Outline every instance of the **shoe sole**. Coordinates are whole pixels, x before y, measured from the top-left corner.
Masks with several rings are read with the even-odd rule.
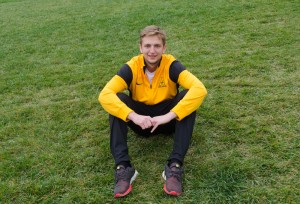
[[[174,191],[168,191],[165,183],[164,186],[164,190],[166,194],[174,196],[179,196],[183,193],[179,193]],[[162,177],[166,182],[166,177],[165,172],[164,170],[162,173]]]
[[[137,178],[138,174],[138,173],[135,169],[135,172],[130,181],[130,183],[129,187],[126,192],[125,192],[122,194],[119,193],[114,195],[114,198],[118,198],[123,197],[130,193],[132,189],[132,185],[133,181]]]
[[[164,170],[162,173],[162,177],[166,182],[166,177],[165,172]]]

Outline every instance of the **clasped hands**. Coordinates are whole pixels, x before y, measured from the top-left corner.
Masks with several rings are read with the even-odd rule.
[[[142,115],[140,115],[134,112],[131,112],[128,116],[127,118],[137,125],[141,127],[142,129],[146,129],[152,127],[151,132],[151,133],[160,125],[165,124],[169,122],[173,119],[176,118],[176,114],[174,112],[170,112],[164,115],[157,116],[153,117]]]

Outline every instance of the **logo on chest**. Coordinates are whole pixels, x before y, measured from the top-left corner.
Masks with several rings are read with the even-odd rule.
[[[166,84],[163,77],[160,78],[158,89],[159,88],[166,87]]]

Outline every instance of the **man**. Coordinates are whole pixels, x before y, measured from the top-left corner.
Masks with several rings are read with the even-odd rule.
[[[170,195],[179,196],[182,192],[182,179],[184,158],[189,147],[195,121],[196,111],[203,101],[207,93],[206,89],[202,83],[193,75],[178,61],[172,55],[164,54],[166,47],[166,36],[164,31],[159,27],[152,25],[144,28],[140,34],[140,55],[134,57],[121,67],[117,74],[108,82],[99,95],[99,101],[105,110],[109,113],[110,129],[110,148],[116,164],[114,197],[122,197],[127,195],[132,189],[132,183],[135,179],[138,173],[131,163],[128,153],[127,138],[128,126],[139,135],[146,136],[158,134],[169,134],[174,132],[173,149],[164,168],[163,177],[166,181],[164,185],[164,191]],[[183,87],[185,90],[181,92],[177,91],[179,86]],[[129,96],[122,92],[129,89]]]

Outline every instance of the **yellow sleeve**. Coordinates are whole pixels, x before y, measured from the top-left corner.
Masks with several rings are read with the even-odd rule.
[[[207,94],[207,91],[205,87],[201,81],[187,70],[184,70],[184,71],[180,73],[178,80],[179,85],[186,89],[188,89],[188,91],[184,97],[171,111],[175,112],[177,116],[177,120],[181,120],[188,115],[197,110],[202,103]]]
[[[133,110],[129,108],[126,104],[121,101],[116,94],[123,91],[127,89],[127,85],[125,81],[119,76],[115,75],[106,85],[100,93],[98,99],[98,100],[104,109],[106,111],[110,114],[119,118],[125,121],[129,121],[127,119],[128,114],[133,111]]]

